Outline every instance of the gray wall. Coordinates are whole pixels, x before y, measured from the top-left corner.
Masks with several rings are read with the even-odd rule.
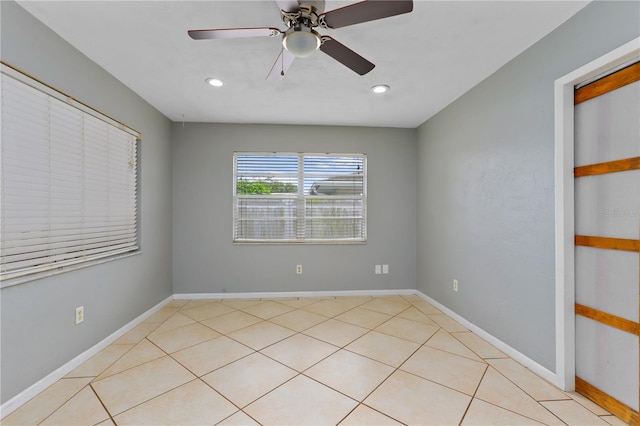
[[[19,68],[142,132],[141,157],[142,254],[39,280],[1,290],[1,401],[4,402],[53,371],[172,294],[171,247],[171,177],[170,122],[131,91],[44,26],[14,2],[1,1],[1,48],[2,60]],[[85,306],[85,322],[78,326],[74,324],[75,306]]]
[[[173,148],[174,194],[173,198],[174,288],[175,293],[399,289],[415,288],[416,278],[416,160],[415,129],[403,129],[264,125],[177,124],[173,126]],[[331,152],[366,153],[368,163],[368,242],[364,245],[232,245],[232,213],[233,151],[258,151]],[[390,274],[374,275],[374,264],[390,264]],[[295,275],[295,264],[302,264],[304,273]]]
[[[550,370],[555,371],[554,155],[553,84],[556,79],[638,36],[640,32],[640,2],[595,2],[418,128],[418,289]],[[459,279],[459,293],[452,292],[452,279]]]

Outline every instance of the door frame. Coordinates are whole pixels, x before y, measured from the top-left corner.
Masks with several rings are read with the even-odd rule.
[[[556,315],[556,385],[567,392],[575,390],[575,275],[574,240],[574,86],[593,79],[613,69],[632,62],[640,57],[640,37],[631,41],[556,80],[554,86],[554,106],[555,140],[554,144],[555,174],[555,285]]]

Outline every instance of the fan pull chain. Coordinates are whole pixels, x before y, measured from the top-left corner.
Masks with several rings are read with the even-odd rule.
[[[285,75],[284,70],[284,48],[282,48],[281,51],[281,56],[280,54],[281,60],[281,76],[285,77],[283,76]]]

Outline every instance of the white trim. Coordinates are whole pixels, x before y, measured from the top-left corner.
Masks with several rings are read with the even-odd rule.
[[[419,292],[414,289],[400,289],[396,290],[355,290],[333,291],[308,291],[286,292],[257,292],[235,293],[192,293],[174,294],[174,300],[201,299],[212,299],[216,300],[231,299],[262,299],[295,298],[306,297],[311,298],[361,296],[382,296],[405,295],[415,295]]]
[[[125,253],[82,262],[52,270],[40,272],[9,279],[0,279],[0,289],[2,289],[21,284],[50,277],[101,264],[142,254],[142,250],[140,248],[135,251],[131,251]]]
[[[367,157],[367,153],[297,152],[284,151],[280,152],[250,151],[233,151],[233,215],[232,244],[237,245],[261,245],[278,244],[303,245],[330,244],[334,245],[351,244],[367,244]],[[317,176],[312,172],[306,172],[304,165],[307,157],[349,157],[362,159],[362,170],[358,172],[362,177],[362,193],[347,195],[317,195],[305,194],[304,182],[306,178],[316,176],[319,180],[324,174]],[[267,239],[244,237],[239,236],[240,223],[245,219],[239,211],[239,203],[243,200],[261,200],[263,199],[296,202],[296,212],[291,212],[292,217],[300,219],[295,227],[295,236],[286,237],[271,237]],[[360,236],[347,237],[343,238],[331,236],[312,238],[306,236],[305,223],[306,211],[304,207],[308,200],[315,199],[357,201],[362,203],[362,216],[353,215],[353,219],[361,219],[361,229]],[[237,194],[237,182],[246,178],[250,180],[261,179],[264,174],[259,169],[246,172],[238,172],[240,157],[286,157],[297,157],[297,164],[294,171],[287,168],[285,172],[269,172],[268,175],[287,177],[290,179],[297,178],[297,193],[267,194]],[[282,217],[266,215],[276,219],[282,219]],[[324,171],[333,175],[332,169]],[[293,166],[293,158],[289,165]]]
[[[468,329],[472,332],[485,340],[507,355],[520,363],[539,376],[557,386],[556,379],[556,374],[546,368],[502,341],[487,332],[459,315],[453,311],[418,290],[416,294]]]
[[[172,300],[205,299],[221,300],[226,299],[267,299],[310,297],[387,296],[403,296],[416,295],[428,302],[515,360],[519,362],[536,374],[559,387],[556,375],[547,369],[513,348],[421,292],[415,289],[404,289],[388,290],[362,290],[328,291],[267,292],[227,293],[191,293],[175,294],[167,298],[106,338],[9,400],[0,406],[0,419],[4,418],[61,378],[142,322]]]
[[[152,315],[173,300],[200,299],[246,299],[267,298],[271,299],[284,298],[313,297],[375,296],[410,295],[419,294],[415,289],[400,289],[398,290],[364,290],[277,292],[226,293],[203,293],[175,294],[170,296],[113,333],[95,345],[63,365],[15,396],[0,406],[0,419],[4,418],[26,403],[47,388],[96,354]]]
[[[174,299],[172,295],[164,300],[119,329],[104,339],[41,379],[0,406],[0,419],[4,418],[23,405],[44,390],[92,357],[126,333],[141,323]]]
[[[637,62],[639,58],[634,58],[631,60],[623,63],[605,71],[605,72],[582,82],[576,85],[575,88],[576,90],[587,85],[592,83],[605,77],[616,73],[616,72],[621,70]]]
[[[578,84],[591,79],[640,56],[640,38],[636,38],[628,43],[560,78],[555,81],[554,105],[555,135],[555,253],[556,271],[555,275],[556,287],[556,371],[557,385],[566,391],[572,391],[575,387],[575,318],[574,305],[575,301],[574,250],[574,179],[573,175],[574,161],[574,87]]]

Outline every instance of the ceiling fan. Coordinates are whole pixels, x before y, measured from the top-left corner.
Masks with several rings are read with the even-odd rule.
[[[364,75],[373,69],[375,65],[355,52],[331,37],[317,33],[316,28],[334,29],[411,12],[413,8],[413,0],[367,0],[329,11],[324,13],[325,0],[275,0],[281,12],[282,20],[287,27],[285,31],[271,27],[189,30],[188,35],[195,40],[261,37],[274,37],[282,35],[282,50],[268,75],[266,80],[278,80],[284,76],[296,57],[301,58],[308,57],[318,49],[360,75]]]

